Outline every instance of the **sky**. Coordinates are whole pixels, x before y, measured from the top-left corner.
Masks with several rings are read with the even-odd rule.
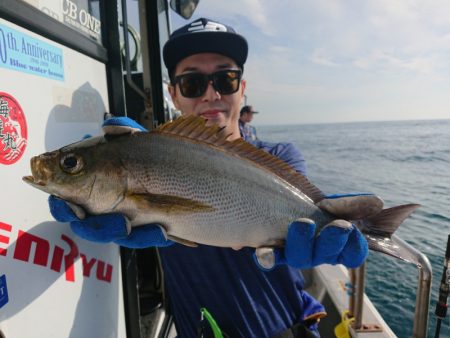
[[[255,115],[254,125],[326,123],[343,122],[432,119],[450,119],[450,0],[286,0],[201,0],[195,13],[188,21],[174,13],[171,17],[173,29],[201,17],[207,17],[231,26],[248,40],[249,56],[244,69],[244,77],[247,82],[246,94],[247,100],[261,114]]]

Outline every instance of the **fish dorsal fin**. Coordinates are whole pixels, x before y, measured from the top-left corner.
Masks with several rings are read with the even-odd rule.
[[[250,161],[259,166],[269,171],[288,182],[290,184],[299,189],[315,203],[318,202],[324,198],[324,194],[305,177],[294,169],[287,163],[263,150],[257,148],[241,138],[231,141],[226,141],[230,134],[226,134],[223,129],[217,125],[207,126],[204,118],[197,116],[182,117],[175,120],[164,124],[151,132],[176,136],[196,142],[205,143],[218,149]]]

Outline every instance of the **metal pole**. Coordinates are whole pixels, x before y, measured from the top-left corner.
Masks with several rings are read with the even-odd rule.
[[[354,324],[354,328],[357,330],[362,327],[363,307],[364,298],[365,282],[365,270],[366,262],[356,269],[356,296],[354,308],[354,315],[355,319]]]
[[[407,243],[397,236],[393,234],[392,238],[415,259],[416,265],[419,271],[418,284],[416,295],[416,302],[413,332],[413,338],[426,338],[427,336],[428,316],[430,299],[430,295],[432,276],[432,270],[431,265],[427,257],[422,253]]]
[[[350,279],[350,285],[348,286],[349,302],[349,310],[348,317],[354,317],[355,313],[355,304],[356,306],[355,297],[356,277],[356,269],[349,269]]]
[[[122,14],[123,30],[124,39],[125,47],[125,60],[126,76],[127,82],[133,90],[134,89],[144,100],[148,100],[148,95],[140,88],[136,85],[132,78],[131,74],[130,53],[128,33],[127,7],[126,0],[122,0],[121,3]]]

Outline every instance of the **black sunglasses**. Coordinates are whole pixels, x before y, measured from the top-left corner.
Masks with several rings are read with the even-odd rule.
[[[206,91],[210,80],[214,89],[222,95],[229,95],[238,91],[242,74],[242,70],[222,70],[209,74],[195,72],[179,75],[174,78],[173,85],[178,84],[182,95],[187,98],[196,98],[202,96]]]

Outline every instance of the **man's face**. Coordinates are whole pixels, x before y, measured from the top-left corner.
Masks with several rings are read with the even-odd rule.
[[[253,117],[253,113],[251,112],[245,112],[247,113],[243,113],[241,117],[241,120],[246,123],[250,123],[252,121]]]
[[[240,112],[240,104],[244,94],[246,82],[242,79],[240,86],[237,92],[229,95],[222,95],[214,89],[211,83],[209,83],[205,93],[199,97],[195,98],[188,98],[183,96],[180,91],[179,85],[169,86],[169,91],[175,106],[178,109],[186,116],[192,115],[201,116],[208,120],[208,125],[217,124],[222,127],[225,127],[225,131],[231,135],[229,139],[232,140],[240,137],[238,123]],[[212,53],[200,53],[188,57],[179,62],[175,70],[175,76],[193,72],[198,72],[206,74],[210,74],[220,70],[239,69],[235,62],[231,59],[223,55]]]

